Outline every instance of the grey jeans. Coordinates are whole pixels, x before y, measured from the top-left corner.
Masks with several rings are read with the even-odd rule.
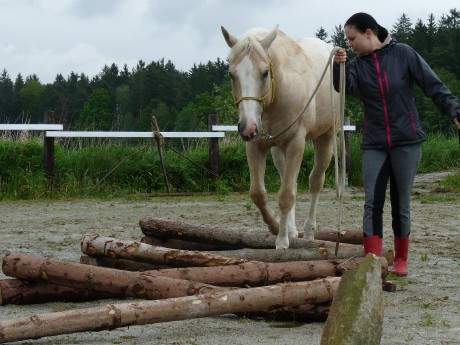
[[[388,180],[390,180],[390,191],[392,222],[392,228],[395,236],[403,238],[409,236],[411,230],[410,211],[410,201],[413,184],[417,168],[421,158],[421,144],[414,144],[390,148],[378,149],[363,149],[362,164],[365,194],[365,200],[363,222],[363,229],[365,237],[376,235],[383,237],[383,209],[386,195]]]

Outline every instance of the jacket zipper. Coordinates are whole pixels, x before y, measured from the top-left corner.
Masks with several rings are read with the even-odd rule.
[[[386,135],[388,147],[391,148],[392,146],[390,128],[389,120],[388,111],[385,95],[383,83],[383,80],[381,72],[380,65],[378,58],[377,53],[373,53],[374,58],[375,60],[378,77],[380,91],[383,105],[384,115],[386,127]]]
[[[417,135],[417,130],[414,117],[413,114],[413,113],[410,109],[409,112],[410,116],[413,129],[415,135],[416,133]]]

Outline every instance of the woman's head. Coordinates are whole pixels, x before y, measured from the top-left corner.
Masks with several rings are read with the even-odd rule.
[[[366,13],[356,13],[347,20],[344,26],[344,30],[350,47],[354,50],[357,55],[364,55],[372,51],[381,47],[381,43],[385,40],[388,35],[388,31],[377,23],[377,21],[370,15]]]
[[[388,35],[388,31],[384,27],[380,26],[374,18],[370,15],[366,13],[360,12],[351,16],[345,23],[344,27],[353,27],[359,32],[363,34],[369,29],[376,35],[381,43],[385,40]]]

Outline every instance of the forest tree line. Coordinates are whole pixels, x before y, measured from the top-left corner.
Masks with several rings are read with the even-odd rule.
[[[91,78],[84,74],[71,73],[66,78],[61,74],[57,75],[53,83],[43,84],[35,74],[24,77],[19,73],[13,81],[5,69],[0,76],[0,123],[42,123],[44,111],[54,111],[55,121],[64,124],[66,129],[77,130],[126,130],[147,131],[151,130],[151,118],[154,114],[162,131],[195,131],[207,129],[208,115],[212,113],[218,114],[220,123],[235,124],[237,117],[231,94],[230,80],[228,76],[228,62],[218,59],[214,62],[196,64],[187,72],[177,70],[173,62],[162,59],[148,63],[141,60],[130,71],[126,65],[121,68],[115,64],[104,66],[99,74]],[[452,9],[438,19],[432,14],[424,20],[418,18],[414,24],[406,14],[402,14],[391,28],[387,28],[393,36],[400,42],[409,44],[423,56],[456,97],[460,97],[460,12],[456,9]],[[426,132],[451,132],[453,127],[445,116],[441,116],[435,106],[416,87],[416,101]],[[340,25],[329,35],[324,28],[319,28],[315,36],[335,46],[347,47],[347,43],[342,26]],[[363,116],[360,102],[356,98],[347,97],[346,111],[352,122],[360,128]]]

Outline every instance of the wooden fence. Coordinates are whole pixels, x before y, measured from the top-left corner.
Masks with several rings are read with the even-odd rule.
[[[119,138],[155,138],[155,134],[153,131],[147,132],[126,132],[104,131],[63,131],[63,124],[44,123],[46,124],[0,124],[0,130],[9,131],[44,131],[44,158],[45,172],[52,185],[56,177],[55,164],[55,155],[54,138]],[[218,125],[218,115],[210,114],[208,121],[209,132],[159,132],[165,138],[209,138],[209,147],[210,169],[214,177],[219,176],[219,139],[225,137],[225,132],[237,132],[237,126],[231,125]],[[345,137],[347,157],[346,162],[346,172],[349,173],[351,166],[351,159],[349,145],[349,132],[355,130],[355,126],[351,126],[347,124],[344,128],[345,132]],[[53,122],[53,113],[45,115],[45,122]]]

